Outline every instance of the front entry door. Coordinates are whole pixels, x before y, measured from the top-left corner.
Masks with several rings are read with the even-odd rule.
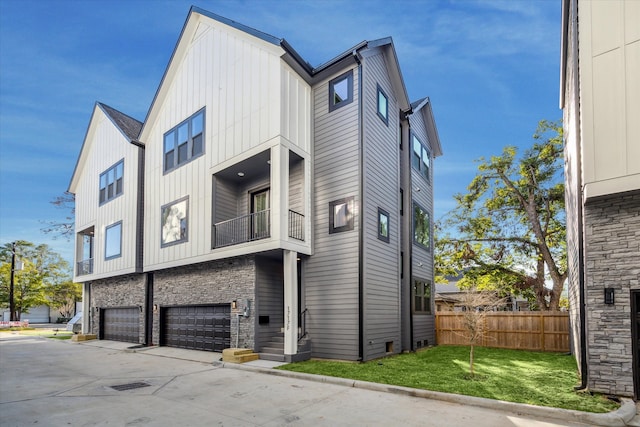
[[[632,327],[632,342],[633,372],[634,384],[635,400],[640,399],[640,291],[636,290],[631,292]]]
[[[256,240],[268,237],[270,236],[269,206],[270,200],[270,193],[268,188],[251,194],[251,236],[250,240]]]

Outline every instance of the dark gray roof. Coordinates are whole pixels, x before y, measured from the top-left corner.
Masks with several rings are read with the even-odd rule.
[[[99,106],[112,121],[123,133],[128,138],[132,141],[137,139],[142,128],[143,123],[105,104],[98,102]]]
[[[424,97],[420,99],[411,103],[411,108],[414,109],[415,109],[423,103],[427,98],[428,97]]]

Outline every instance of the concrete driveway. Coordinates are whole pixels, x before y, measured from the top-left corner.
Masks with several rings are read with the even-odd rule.
[[[218,354],[162,348],[139,352],[124,351],[128,344],[109,342],[76,343],[1,333],[0,338],[0,425],[4,427],[33,425],[46,426],[89,426],[100,425],[133,426],[142,425],[169,426],[404,426],[543,427],[588,425],[522,415],[501,411],[428,399],[267,374],[254,370],[215,366],[211,363]]]

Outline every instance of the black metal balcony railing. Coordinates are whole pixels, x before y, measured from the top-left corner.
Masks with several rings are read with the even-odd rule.
[[[262,211],[224,221],[213,225],[213,248],[217,248],[258,240],[270,237],[270,209]]]
[[[77,262],[77,276],[85,275],[93,273],[93,260],[94,259],[91,258]]]
[[[288,236],[295,239],[303,241],[305,240],[304,231],[305,226],[304,221],[304,215],[301,214],[292,210],[289,210],[289,231]]]

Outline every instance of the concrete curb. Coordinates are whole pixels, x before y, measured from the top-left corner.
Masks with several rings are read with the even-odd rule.
[[[213,364],[219,367],[250,371],[290,378],[299,379],[382,392],[432,399],[465,405],[487,408],[516,414],[550,418],[568,421],[586,423],[603,427],[625,427],[630,420],[636,415],[636,404],[630,399],[623,398],[621,406],[618,410],[603,414],[523,404],[483,398],[418,389],[335,377],[331,377],[279,370],[271,368],[263,368],[223,362],[214,362]]]

